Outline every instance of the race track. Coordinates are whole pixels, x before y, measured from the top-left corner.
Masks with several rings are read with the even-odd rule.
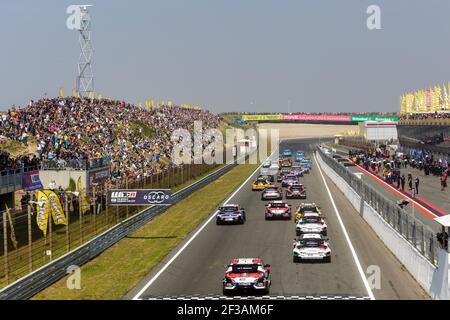
[[[307,199],[301,201],[317,203],[325,215],[328,226],[328,236],[332,250],[332,263],[315,263],[293,264],[292,259],[292,241],[295,236],[295,225],[293,221],[266,221],[264,217],[264,202],[260,200],[260,193],[251,191],[250,185],[259,173],[259,169],[227,203],[237,203],[246,209],[247,221],[244,225],[216,226],[214,217],[196,229],[134,288],[123,298],[128,299],[140,299],[187,296],[221,296],[224,267],[231,259],[239,257],[260,257],[272,266],[272,285],[270,295],[285,297],[298,296],[368,298],[372,294],[378,299],[423,299],[428,297],[420,287],[391,254],[328,178],[325,179],[348,235],[347,240],[312,152],[317,139],[297,139],[285,141],[281,144],[280,151],[287,146],[294,151],[302,149],[313,159],[313,170],[300,181],[307,187]],[[377,265],[381,271],[381,287],[367,290],[368,284],[363,282],[363,276],[370,265]],[[292,204],[293,212],[300,200],[287,200]],[[349,244],[349,239],[354,248],[353,254]],[[362,266],[358,270],[357,262]]]

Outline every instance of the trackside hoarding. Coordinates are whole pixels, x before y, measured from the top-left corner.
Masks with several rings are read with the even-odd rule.
[[[280,114],[268,114],[264,115],[244,115],[242,116],[242,120],[247,121],[263,121],[278,120],[282,120],[282,115]]]
[[[357,116],[352,116],[350,117],[350,121],[354,123],[357,122],[375,121],[376,122],[388,121],[393,122],[398,122],[398,117],[396,116],[389,116],[369,115],[355,115]]]
[[[147,205],[171,205],[173,202],[171,197],[171,193],[170,189],[109,189],[108,192],[108,205],[112,206],[116,205],[120,206]]]
[[[390,121],[391,122],[398,122],[398,117],[396,116],[365,115],[329,115],[325,114],[321,115],[307,114],[261,114],[259,115],[243,115],[241,120],[248,121],[290,121],[313,122],[319,122],[324,123],[328,122],[333,123],[356,123],[369,121],[376,122]]]
[[[281,119],[290,121],[294,120],[301,121],[305,121],[336,122],[350,122],[350,116],[342,115],[318,115],[298,114],[284,114]]]

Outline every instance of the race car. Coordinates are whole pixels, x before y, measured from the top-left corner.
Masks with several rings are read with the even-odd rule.
[[[289,174],[290,170],[291,169],[283,168],[282,168],[277,176],[277,182],[281,182],[283,179],[285,175]]]
[[[274,182],[274,180],[275,180],[273,175],[267,174],[260,174],[257,179],[264,179],[268,181],[269,182]]]
[[[294,184],[287,187],[285,194],[287,200],[288,199],[306,199],[306,190],[303,184]]]
[[[319,207],[314,203],[301,203],[298,207],[295,213],[295,222],[296,222],[302,217],[303,213],[308,212],[318,213],[320,217],[322,214]]]
[[[281,166],[282,168],[291,167],[292,165],[292,160],[290,159],[283,159],[281,162]]]
[[[306,167],[310,169],[312,169],[312,160],[308,158],[305,158],[300,161],[300,166],[302,167]]]
[[[275,219],[286,219],[290,220],[291,218],[291,205],[288,204],[282,201],[273,201],[266,205],[266,209],[265,218],[266,220]]]
[[[300,219],[296,224],[296,235],[299,236],[305,233],[319,233],[325,236],[327,235],[327,226],[323,217],[319,213],[309,212],[305,212]]]
[[[282,194],[281,188],[274,185],[271,185],[264,189],[261,195],[261,200],[282,200],[283,195]]]
[[[258,178],[252,185],[252,191],[258,191],[263,190],[267,187],[271,185],[271,183],[266,179],[262,178]]]
[[[293,263],[300,262],[306,260],[321,260],[324,262],[331,262],[331,250],[327,239],[326,239],[320,234],[314,233],[309,234],[303,234],[295,239],[294,238],[293,245]]]
[[[304,152],[299,150],[299,151],[296,152],[295,157],[295,161],[299,162],[300,161],[304,158]]]
[[[288,148],[286,149],[284,149],[282,153],[282,156],[285,157],[291,157],[292,155],[292,150]]]
[[[263,263],[262,259],[252,258],[240,258],[238,259],[233,259],[230,264],[225,266],[226,268],[225,275],[223,281],[223,294],[226,295],[237,292],[250,292],[268,295],[270,291],[271,281],[271,270],[270,265]]]
[[[294,175],[285,175],[281,182],[281,186],[283,187],[287,187],[294,184],[298,184],[299,182],[298,177]]]
[[[272,164],[271,160],[265,160],[262,164],[262,168],[270,168]]]
[[[304,173],[309,173],[309,169],[305,168],[306,167],[296,166],[292,166],[290,169],[289,174],[295,175],[299,177],[303,177]]]
[[[219,207],[218,211],[219,211],[216,216],[216,223],[217,225],[226,224],[243,224],[246,220],[246,216],[244,208],[241,208],[239,205],[235,204],[227,204],[220,207]]]
[[[300,167],[303,174],[309,174],[311,170],[312,169],[308,166],[304,165],[305,166],[298,166]]]

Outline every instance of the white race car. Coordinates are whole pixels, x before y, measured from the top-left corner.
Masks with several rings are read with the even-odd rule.
[[[296,222],[296,235],[299,236],[306,233],[319,233],[325,236],[327,235],[327,226],[323,217],[319,213],[311,212],[305,212],[300,219]]]
[[[324,239],[322,235],[314,233],[304,234],[294,240],[293,245],[293,263],[300,262],[307,260],[321,260],[324,262],[331,262],[331,250],[327,239]]]

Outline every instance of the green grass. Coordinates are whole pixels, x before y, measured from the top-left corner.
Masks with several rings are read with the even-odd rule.
[[[116,244],[96,258],[82,267],[81,272],[81,290],[70,290],[66,288],[67,277],[62,279],[37,295],[33,299],[44,300],[65,299],[120,299],[130,290],[179,243],[198,225],[232,192],[256,169],[258,165],[240,165],[210,184],[169,209],[138,230]]]
[[[141,133],[148,138],[152,138],[152,137],[154,133],[152,129],[146,124],[138,120],[136,120],[132,122],[131,127],[134,130],[140,130],[141,128],[142,132]]]
[[[26,151],[26,147],[21,143],[17,141],[10,140],[8,139],[5,143],[0,145],[0,150],[8,152],[14,155],[20,154]]]

